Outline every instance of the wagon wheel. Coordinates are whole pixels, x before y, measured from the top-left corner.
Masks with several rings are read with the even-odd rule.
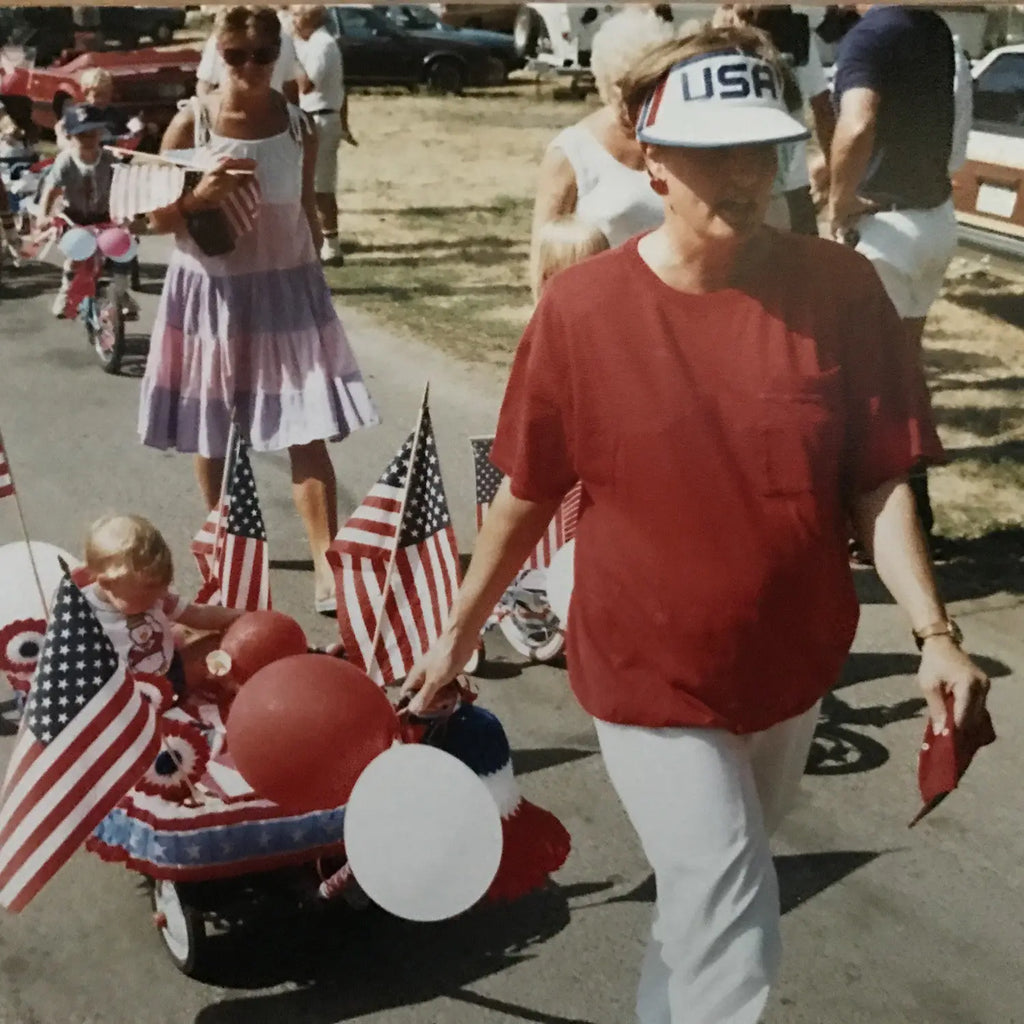
[[[475,675],[479,672],[481,667],[486,661],[486,652],[483,639],[481,638],[478,645],[475,649],[464,667],[463,672],[468,675]]]
[[[183,897],[181,888],[173,882],[165,880],[155,880],[152,892],[154,922],[170,958],[179,971],[189,977],[199,977],[203,972],[207,943],[206,929],[203,914]]]

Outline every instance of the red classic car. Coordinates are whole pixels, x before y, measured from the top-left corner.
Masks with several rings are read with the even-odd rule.
[[[114,97],[112,105],[121,112],[127,120],[139,114],[144,121],[164,128],[175,114],[179,102],[194,92],[200,53],[192,49],[157,50],[143,49],[129,52],[111,51],[80,53],[63,63],[55,63],[45,68],[15,67],[0,71],[0,94],[26,96],[31,100],[33,121],[42,128],[53,128],[66,102],[82,102],[79,77],[87,68],[102,67],[114,78]]]

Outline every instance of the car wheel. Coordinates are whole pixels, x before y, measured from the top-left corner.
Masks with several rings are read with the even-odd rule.
[[[517,14],[513,30],[513,40],[516,52],[520,57],[529,58],[536,56],[542,26],[540,17],[533,9],[524,6],[520,8]]]
[[[155,44],[162,46],[172,44],[174,37],[174,30],[172,26],[166,23],[162,22],[156,26],[152,37]]]
[[[425,82],[429,91],[438,94],[461,94],[465,83],[465,75],[462,67],[454,60],[443,58],[434,61],[426,68]]]

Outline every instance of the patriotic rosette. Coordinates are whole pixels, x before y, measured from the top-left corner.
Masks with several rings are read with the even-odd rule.
[[[16,693],[24,695],[29,692],[32,676],[36,668],[46,631],[46,624],[43,619],[29,618],[16,620],[0,629],[0,672],[3,672],[12,688]]]
[[[182,763],[176,766],[183,785],[186,771],[202,802],[173,799],[150,784],[159,755],[143,783],[136,785],[100,823],[86,842],[86,848],[106,861],[118,863],[156,879],[195,881],[232,877],[308,862],[320,857],[340,854],[343,850],[344,807],[302,814],[286,812],[273,802],[258,797],[239,775],[224,746],[225,727],[220,708],[213,702],[193,700],[163,716],[161,721],[172,751],[182,754]],[[186,739],[195,744],[195,756],[185,748]]]
[[[134,672],[132,678],[137,688],[148,701],[153,704],[157,714],[163,714],[171,709],[174,703],[174,693],[172,685],[165,676],[152,673]]]
[[[179,802],[189,797],[202,778],[209,758],[210,750],[201,730],[197,726],[179,718],[172,717],[172,713],[164,715],[161,721],[161,742],[162,748],[145,774],[135,787],[138,792],[151,796],[159,796],[171,801]]]
[[[570,835],[555,815],[523,798],[514,775],[509,742],[500,721],[494,714],[471,703],[463,703],[448,718],[429,733],[425,739],[461,760],[478,774],[494,798],[501,815],[504,838],[503,852],[498,872],[486,896],[493,901],[512,901],[544,886],[551,874],[563,865],[571,849]]]

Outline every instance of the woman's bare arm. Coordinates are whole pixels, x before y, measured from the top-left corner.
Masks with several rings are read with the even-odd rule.
[[[540,166],[531,232],[530,263],[529,277],[532,291],[535,296],[539,293],[540,286],[539,245],[540,232],[544,225],[552,220],[571,214],[575,211],[578,197],[575,173],[571,164],[559,148],[553,146],[548,149]]]
[[[500,486],[483,524],[474,549],[470,567],[450,610],[443,632],[430,650],[409,674],[403,688],[404,693],[415,696],[410,708],[416,713],[430,708],[440,693],[462,670],[476,646],[481,629],[507,586],[537,544],[559,506],[561,498],[540,502],[534,502],[514,497],[507,477]]]
[[[161,141],[160,152],[177,149],[189,148],[193,145],[195,128],[194,113],[190,103],[177,113],[168,126]],[[176,233],[183,228],[184,218],[177,204],[152,211],[149,215],[150,231],[155,234]]]

